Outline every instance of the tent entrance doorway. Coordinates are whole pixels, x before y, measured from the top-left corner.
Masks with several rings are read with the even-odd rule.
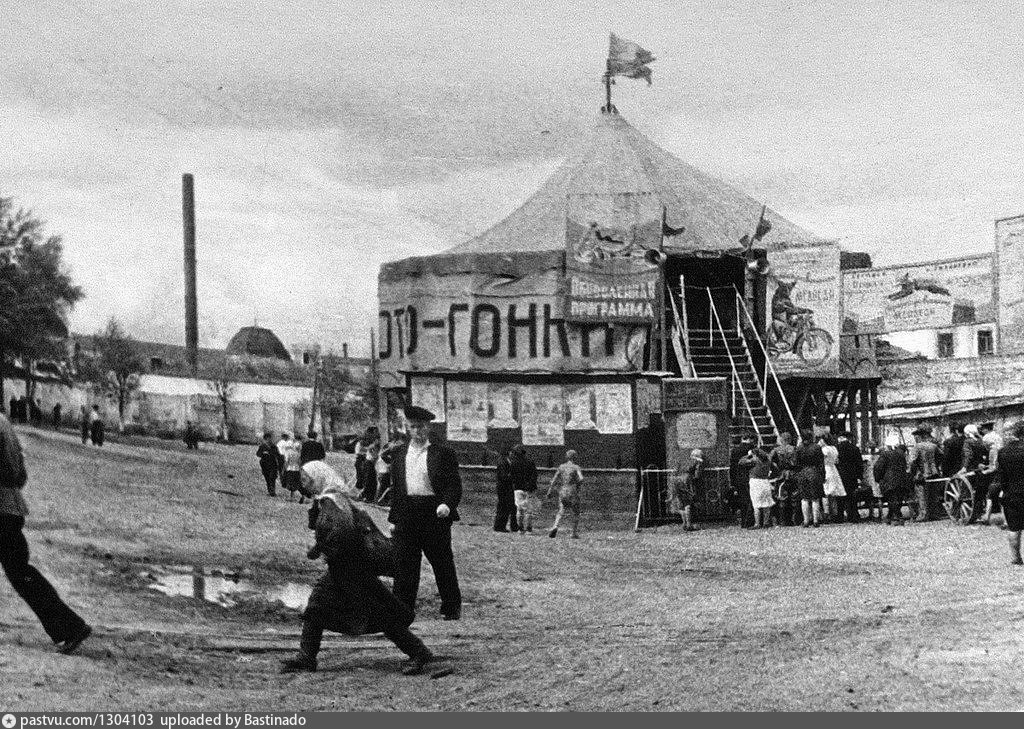
[[[718,329],[720,321],[722,329],[735,330],[740,322],[736,298],[737,291],[741,296],[746,296],[746,261],[738,256],[726,255],[711,257],[670,255],[664,265],[665,283],[680,310],[680,328],[688,337],[692,333]],[[667,316],[672,317],[672,308],[668,307]]]

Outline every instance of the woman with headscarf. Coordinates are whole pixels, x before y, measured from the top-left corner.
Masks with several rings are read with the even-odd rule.
[[[315,545],[306,553],[310,559],[325,558],[329,570],[315,583],[304,613],[299,651],[296,656],[282,663],[282,673],[315,672],[324,629],[351,635],[382,633],[410,658],[402,664],[402,674],[414,675],[428,670],[433,678],[451,673],[451,667],[437,662],[433,653],[409,629],[414,617],[413,611],[398,600],[377,576],[394,573],[395,560],[391,540],[382,533],[368,513],[354,504],[355,492],[343,479],[330,479],[323,493],[315,499],[309,513],[309,527],[315,531]],[[324,462],[312,461],[306,468]]]
[[[822,505],[821,501],[824,496],[824,460],[821,448],[816,444],[812,430],[802,430],[801,435],[801,444],[797,447],[794,456],[796,487],[800,497],[803,520],[803,527],[820,527],[822,515]]]

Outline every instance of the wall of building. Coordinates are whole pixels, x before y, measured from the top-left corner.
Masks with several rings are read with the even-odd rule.
[[[156,375],[143,375],[125,408],[124,425],[149,434],[168,437],[180,434],[189,420],[197,423],[203,438],[215,439],[220,431],[223,416],[221,403],[211,381]],[[257,442],[266,429],[275,433],[304,431],[308,429],[312,387],[247,383],[234,383],[228,405],[228,422],[231,439],[238,442]],[[100,411],[110,428],[118,427],[118,411],[116,399],[83,384],[69,386],[52,382],[36,382],[35,394],[45,419],[49,422],[54,404],[61,403],[64,424],[78,423],[81,407],[100,406]],[[4,379],[5,398],[19,397],[26,393],[24,381]]]
[[[952,334],[953,350],[951,355],[945,354],[941,357],[966,358],[979,357],[979,332],[984,331],[991,332],[993,344],[996,338],[996,325],[990,324],[971,324],[961,326],[888,333],[881,336],[891,344],[931,359],[940,359],[940,335],[945,334]]]
[[[637,481],[636,472],[631,470],[602,470],[588,469],[584,462],[583,508],[582,529],[633,529],[637,503]],[[463,483],[463,502],[470,508],[462,508],[465,513],[493,515],[496,503],[495,486],[495,468],[464,466],[460,470]],[[535,530],[548,529],[557,509],[556,498],[543,502],[541,513],[535,517]],[[540,496],[544,495],[553,474],[553,469],[539,467]],[[484,526],[492,526],[489,520]]]
[[[925,404],[1020,394],[1024,389],[1024,355],[1011,356],[907,361],[896,363],[881,363],[883,380],[879,388],[880,407],[890,407],[901,404]]]
[[[615,376],[571,377],[534,376],[527,379],[521,376],[480,378],[468,375],[410,377],[409,397],[411,403],[427,408],[438,417],[433,428],[459,453],[462,464],[493,465],[499,454],[518,444],[523,444],[539,466],[554,466],[561,462],[567,449],[576,449],[584,462],[592,467],[609,468],[633,468],[636,460],[636,431],[648,424],[649,414],[641,406],[639,415],[634,403],[633,380]]]

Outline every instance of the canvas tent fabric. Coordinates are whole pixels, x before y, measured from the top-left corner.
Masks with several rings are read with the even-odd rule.
[[[556,171],[540,189],[507,217],[479,235],[450,249],[447,253],[495,253],[515,251],[552,251],[566,248],[566,198],[576,195],[653,194],[665,206],[669,227],[685,227],[684,233],[667,240],[666,245],[679,250],[721,251],[736,247],[742,235],[752,233],[761,213],[761,203],[727,184],[687,164],[654,143],[617,114],[602,114],[593,131]],[[765,215],[772,227],[761,243],[770,250],[775,242],[810,242],[824,240],[767,208]]]

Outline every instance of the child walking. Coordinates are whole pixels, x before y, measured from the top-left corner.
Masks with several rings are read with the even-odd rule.
[[[566,461],[558,466],[547,491],[545,498],[550,498],[553,489],[558,485],[559,501],[559,508],[552,527],[547,535],[552,538],[556,537],[559,527],[564,516],[569,513],[571,520],[571,538],[579,538],[579,528],[582,496],[581,489],[583,477],[583,473],[576,461],[578,453],[574,450],[567,450],[566,455]]]
[[[670,506],[671,510],[679,514],[682,521],[684,531],[691,531],[695,529],[692,524],[692,505],[696,489],[703,476],[704,466],[703,452],[699,449],[693,449],[690,454],[690,460],[684,472],[677,477],[674,482]]]

